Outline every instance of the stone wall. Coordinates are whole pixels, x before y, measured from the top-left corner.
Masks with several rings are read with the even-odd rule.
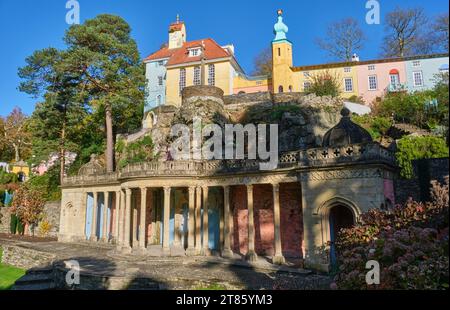
[[[18,246],[6,245],[2,245],[3,252],[2,257],[1,263],[14,266],[19,268],[28,269],[36,267],[47,266],[53,263],[56,257],[56,255],[35,250]]]
[[[449,158],[440,158],[436,159],[424,159],[413,161],[413,166],[414,176],[410,179],[405,179],[399,178],[395,180],[395,199],[397,204],[403,203],[410,197],[416,201],[426,201],[430,199],[430,182],[434,180],[444,183],[444,177],[449,175]]]
[[[56,237],[59,231],[60,215],[60,202],[59,201],[55,202],[47,202],[44,208],[43,215],[44,213],[44,219],[50,223],[51,227],[50,231],[46,237]],[[0,233],[10,233],[10,220],[11,214],[10,216],[9,208],[3,206],[0,210]],[[34,234],[38,235],[39,232],[37,227]],[[24,232],[27,234],[30,232],[26,231]]]

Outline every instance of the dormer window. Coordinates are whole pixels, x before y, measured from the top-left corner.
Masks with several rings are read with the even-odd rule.
[[[199,47],[200,48],[195,48],[189,49],[189,57],[196,57],[200,55],[201,53],[201,48]]]

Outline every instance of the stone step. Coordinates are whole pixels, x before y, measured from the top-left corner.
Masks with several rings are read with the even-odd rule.
[[[47,266],[43,267],[35,267],[27,270],[26,273],[27,274],[51,274],[53,271],[53,266]]]
[[[35,273],[33,274],[27,274],[15,281],[15,285],[19,285],[34,284],[40,283],[53,282],[53,276],[52,274],[44,273]]]
[[[14,285],[12,289],[13,290],[52,290],[56,289],[56,286],[54,282],[52,281],[53,282],[34,283],[30,284],[26,284]]]

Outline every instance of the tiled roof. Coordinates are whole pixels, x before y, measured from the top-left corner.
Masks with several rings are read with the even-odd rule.
[[[170,58],[166,65],[168,66],[175,65],[192,62],[196,62],[201,60],[201,56],[189,57],[189,49],[197,47],[201,47],[202,40],[205,46],[205,60],[211,60],[221,58],[230,57],[231,55],[211,38],[206,39],[193,41],[189,42],[185,42],[181,48],[175,49],[170,49],[166,46],[144,59],[144,61],[148,61],[166,58]]]
[[[363,61],[341,62],[332,63],[316,65],[308,65],[304,66],[292,67],[292,71],[303,71],[321,69],[347,67],[372,64],[382,63],[397,62],[424,59],[447,57],[449,56],[448,52],[447,54],[441,54],[421,55],[405,57],[394,58],[386,59],[380,59]]]

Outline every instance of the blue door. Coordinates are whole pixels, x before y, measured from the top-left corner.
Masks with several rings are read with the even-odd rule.
[[[87,198],[86,207],[87,205],[86,212],[86,220],[85,233],[86,239],[89,239],[91,235],[92,225],[92,218],[93,202],[94,202],[92,194],[88,194]]]
[[[111,213],[112,199],[113,199],[112,195],[109,195],[109,201],[107,205],[106,204],[107,210],[107,233],[108,241],[111,237],[112,238],[111,232],[108,230],[111,226]]]
[[[220,215],[218,207],[208,208],[208,232],[209,230],[208,239],[208,248],[211,250],[219,250],[220,234]]]
[[[183,204],[182,211],[183,209],[183,218],[180,229],[181,237],[182,235],[181,242],[183,247],[186,247],[187,243],[187,240],[186,240],[188,233],[188,206],[187,204]]]

